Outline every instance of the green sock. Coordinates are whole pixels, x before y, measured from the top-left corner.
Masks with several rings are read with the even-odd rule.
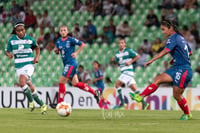
[[[30,89],[27,87],[28,88],[24,89],[24,93],[27,97],[29,102],[33,102],[33,97],[32,97]]]
[[[39,98],[36,91],[35,90],[32,94],[33,98],[36,102],[37,103],[41,106],[45,105],[44,104],[42,100],[40,99]]]
[[[122,93],[121,91],[123,90],[119,89],[118,88],[118,92],[120,100],[122,105],[125,103],[123,98]]]

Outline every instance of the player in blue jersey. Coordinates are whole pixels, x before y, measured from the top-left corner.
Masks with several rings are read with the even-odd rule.
[[[94,77],[93,82],[95,82],[95,84],[98,89],[100,93],[101,99],[99,103],[99,107],[101,108],[108,109],[107,103],[108,104],[110,104],[110,102],[106,100],[103,96],[103,92],[105,87],[104,86],[103,78],[104,80],[103,73],[103,72],[100,68],[100,63],[97,61],[93,61],[94,75],[95,79]]]
[[[72,37],[68,36],[68,34],[69,32],[67,27],[66,26],[62,26],[59,28],[59,32],[61,36],[56,42],[56,46],[54,50],[54,52],[58,54],[59,52],[61,55],[64,66],[64,68],[62,74],[62,75],[59,80],[59,87],[58,100],[57,104],[63,101],[65,94],[66,90],[65,87],[65,83],[69,80],[70,80],[73,86],[76,87],[77,87],[85,91],[87,91],[94,95],[94,96],[97,101],[98,104],[99,100],[99,95],[98,91],[95,91],[85,83],[79,82],[76,70],[77,70],[77,64],[76,59],[75,59],[80,51],[82,51],[85,46],[86,45],[82,42]],[[77,45],[81,47],[76,51],[75,50],[75,46]]]
[[[145,63],[145,67],[146,67],[156,60],[160,58],[169,53],[170,53],[173,58],[168,62],[173,66],[171,68],[167,70],[163,73],[155,77],[153,83],[148,86],[141,94],[134,94],[130,93],[130,97],[140,103],[142,99],[147,96],[151,94],[155,91],[156,91],[160,84],[165,83],[173,83],[173,96],[184,113],[181,117],[180,120],[187,120],[192,118],[192,115],[189,110],[186,99],[182,95],[189,82],[191,81],[192,77],[192,71],[190,63],[190,57],[188,56],[192,55],[192,53],[191,49],[188,44],[184,38],[179,32],[177,28],[176,23],[168,20],[165,20],[161,22],[161,29],[163,33],[168,39],[164,50],[163,50],[153,58],[149,61]]]

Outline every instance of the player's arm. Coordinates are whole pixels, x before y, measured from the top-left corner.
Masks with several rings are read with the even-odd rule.
[[[93,81],[103,80],[104,78],[102,75],[101,77],[95,78],[94,77]]]
[[[9,59],[12,59],[14,56],[12,52],[11,54],[12,48],[11,44],[10,40],[9,40],[7,45],[5,49],[5,55],[9,57]]]
[[[9,59],[12,59],[14,55],[13,54],[13,53],[6,51],[5,50],[5,55],[9,57]]]
[[[34,64],[39,62],[40,51],[40,47],[38,45],[33,49],[36,51],[36,55],[33,61],[33,65]]]
[[[133,59],[126,63],[127,67],[128,66],[137,61],[140,57],[141,56],[137,54],[134,58],[131,58]]]
[[[74,58],[76,58],[76,57],[80,51],[82,51],[85,46],[85,45],[86,44],[82,43],[77,51],[71,54],[73,55],[70,55]]]
[[[156,60],[160,58],[169,53],[169,49],[168,51],[166,48],[164,49],[153,58],[149,61],[145,63],[144,67],[145,66],[146,67],[147,66]]]

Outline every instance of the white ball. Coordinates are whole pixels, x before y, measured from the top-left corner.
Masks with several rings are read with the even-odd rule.
[[[57,103],[56,110],[57,114],[61,116],[66,117],[70,115],[72,111],[72,109],[71,104],[63,102],[62,102],[58,104]]]

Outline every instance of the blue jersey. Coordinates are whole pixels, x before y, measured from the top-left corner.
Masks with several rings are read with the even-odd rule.
[[[95,78],[98,78],[103,77],[103,73],[101,69],[99,69],[95,71],[94,74]],[[103,91],[104,87],[103,79],[100,80],[97,80],[96,86],[99,88],[101,88]]]
[[[67,64],[73,65],[77,65],[76,59],[71,56],[71,55],[75,50],[75,45],[79,45],[79,47],[82,43],[82,42],[72,37],[69,37],[69,35],[66,39],[58,38],[56,42],[56,46],[60,52],[61,54],[62,59],[64,66]]]
[[[192,51],[190,47],[184,38],[180,35],[176,33],[172,35],[168,38],[165,48],[166,49],[169,51],[173,58],[174,64],[174,66],[184,66],[182,65],[190,66],[190,61],[189,54],[193,52]]]

